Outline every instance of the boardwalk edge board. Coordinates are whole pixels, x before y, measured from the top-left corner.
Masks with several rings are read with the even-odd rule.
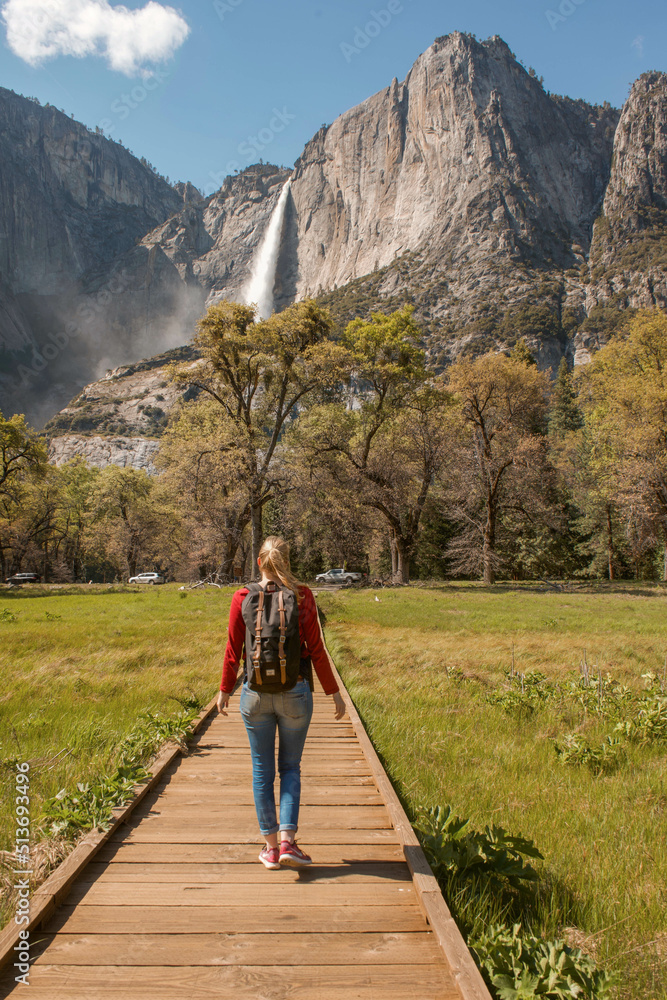
[[[331,656],[327,650],[332,670],[340,688],[350,720],[366,757],[403,848],[405,858],[412,875],[415,892],[425,917],[450,966],[452,974],[464,1000],[492,1000],[491,995],[450,911],[418,839],[357,712]]]
[[[51,916],[62,899],[68,894],[73,882],[100,849],[126,820],[135,808],[162,777],[175,758],[181,754],[181,748],[170,741],[158,754],[151,765],[151,777],[144,783],[138,786],[134,796],[126,805],[112,810],[112,821],[108,830],[104,831],[97,828],[89,832],[81,839],[73,850],[35,891],[30,898],[30,919],[28,924],[16,925],[13,918],[0,933],[0,969],[4,968],[14,954],[14,947],[19,941],[20,931],[34,931]],[[188,737],[193,736],[215,709],[217,694],[200,713]]]

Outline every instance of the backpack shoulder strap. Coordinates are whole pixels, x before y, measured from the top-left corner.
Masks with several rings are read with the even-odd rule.
[[[286,620],[284,598],[284,591],[282,587],[279,591],[279,610],[280,622],[279,645],[279,660],[281,672],[281,682],[284,686],[287,680],[286,673],[285,641],[286,635]]]
[[[262,684],[260,665],[262,622],[265,594],[264,589],[257,585],[257,589],[259,592],[259,596],[255,626],[255,649],[253,655],[253,664],[255,675],[255,681],[258,685]]]

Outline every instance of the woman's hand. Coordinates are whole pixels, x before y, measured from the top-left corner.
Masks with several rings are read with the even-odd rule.
[[[227,716],[229,714],[225,710],[229,703],[230,695],[222,691],[219,690],[216,705],[217,709],[220,714]]]
[[[345,704],[340,692],[337,692],[333,694],[334,708],[335,719],[338,720],[342,719],[345,714],[346,709]]]

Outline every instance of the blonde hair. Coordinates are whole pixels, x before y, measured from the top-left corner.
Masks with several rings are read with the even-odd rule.
[[[303,585],[292,573],[290,567],[290,552],[289,543],[277,536],[269,536],[265,540],[259,552],[259,561],[260,569],[267,575],[276,577],[287,588],[291,590],[300,598]]]

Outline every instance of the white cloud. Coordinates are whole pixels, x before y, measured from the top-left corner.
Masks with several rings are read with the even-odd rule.
[[[151,0],[143,8],[131,10],[122,5],[113,6],[106,0],[7,0],[2,7],[2,18],[6,27],[8,44],[15,54],[33,66],[60,55],[80,57],[96,55],[105,57],[112,68],[129,76],[147,72],[149,65],[169,59],[187,38],[190,28],[179,11]]]
[[[639,58],[643,58],[644,52],[644,36],[639,35],[632,41],[631,45],[635,50]]]

